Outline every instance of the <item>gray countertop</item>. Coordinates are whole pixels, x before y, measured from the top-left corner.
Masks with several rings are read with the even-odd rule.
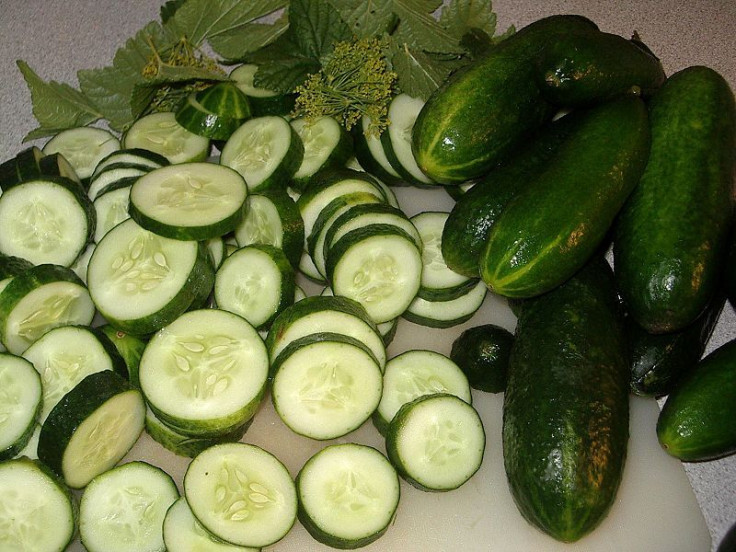
[[[15,64],[15,59],[24,59],[41,77],[75,85],[77,69],[99,67],[110,63],[116,49],[147,22],[158,17],[160,0],[77,0],[70,2],[55,0],[0,0],[0,158],[1,162],[23,149],[22,137],[35,127],[28,91]],[[736,89],[736,2],[732,0],[694,0],[688,3],[676,3],[665,0],[623,0],[616,2],[601,0],[549,0],[542,2],[527,0],[497,0],[494,5],[500,31],[511,25],[519,28],[541,17],[555,13],[577,13],[593,19],[602,30],[628,36],[637,31],[641,37],[661,59],[668,74],[690,65],[707,65],[719,71]],[[712,534],[714,550],[731,524],[736,523],[736,455],[719,461],[685,466]],[[707,350],[712,349],[736,337],[736,319],[732,307],[728,304]]]

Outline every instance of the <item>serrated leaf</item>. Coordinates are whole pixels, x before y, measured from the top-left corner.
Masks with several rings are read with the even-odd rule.
[[[352,33],[338,13],[327,0],[292,0],[289,10],[289,33],[302,56],[318,60],[331,52],[336,42],[346,41],[352,39]]]
[[[249,53],[257,50],[275,41],[286,32],[289,26],[288,16],[285,11],[273,24],[251,23],[231,31],[221,33],[210,38],[209,43],[215,53],[227,60],[241,60]]]
[[[496,33],[496,15],[492,10],[492,4],[491,0],[450,0],[450,2],[442,8],[439,19],[440,24],[454,37],[459,40],[472,29],[478,29],[491,37]]]
[[[402,91],[414,97],[419,97],[426,100],[447,78],[451,73],[461,66],[462,61],[457,58],[448,58],[442,59],[417,49],[410,48],[408,44],[403,44],[398,46],[391,59],[394,70],[397,74],[399,87]]]
[[[393,0],[393,11],[400,19],[394,35],[399,41],[410,45],[410,47],[427,51],[449,53],[454,52],[459,54],[462,50],[459,44],[459,37],[455,37],[442,27],[432,14],[442,4],[428,0]]]
[[[160,17],[162,23],[166,23],[174,14],[187,0],[168,0],[165,4],[161,6],[160,11]]]
[[[295,88],[303,83],[310,74],[319,72],[321,66],[318,61],[308,58],[293,56],[295,57],[282,58],[260,66],[254,77],[254,85],[283,93],[289,93],[293,92]]]
[[[333,0],[333,4],[354,35],[359,39],[375,36],[379,36],[392,31],[398,20],[396,15],[393,11],[393,0]]]
[[[23,60],[17,60],[17,64],[27,84],[31,94],[33,114],[41,126],[25,136],[24,141],[50,135],[64,129],[87,125],[97,120],[102,116],[97,107],[84,96],[81,92],[66,84],[53,81],[45,82]]]
[[[177,9],[172,18],[165,24],[176,36],[185,36],[194,44],[199,46],[222,35],[231,37],[235,34],[241,34],[248,31],[247,26],[255,21],[272,13],[288,5],[288,0],[188,0]]]

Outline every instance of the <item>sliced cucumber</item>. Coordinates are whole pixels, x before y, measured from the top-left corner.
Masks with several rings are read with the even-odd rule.
[[[429,301],[420,297],[414,299],[401,316],[412,323],[435,328],[447,328],[455,326],[470,320],[482,304],[487,294],[488,290],[483,281],[477,281],[472,289],[457,298],[446,301]]]
[[[198,242],[175,240],[163,237],[143,229],[130,218],[116,226],[106,234],[97,246],[89,262],[88,273],[89,292],[97,308],[107,321],[120,330],[137,335],[145,335],[154,332],[209,295],[214,283],[214,270],[207,256],[206,246]]]
[[[167,552],[260,552],[258,548],[243,547],[219,541],[210,535],[201,525],[193,515],[185,497],[180,497],[169,509],[166,514],[163,525],[163,536]]]
[[[272,398],[275,410],[283,422],[296,433],[313,439],[322,440],[338,438],[356,429],[368,419],[379,403],[382,389],[382,373],[378,362],[367,347],[355,339],[336,333],[316,333],[293,341],[273,360]]]
[[[84,249],[93,235],[95,224],[94,208],[82,188],[77,182],[61,177],[43,177],[38,179],[22,182],[0,195],[0,254],[23,257],[35,264],[47,263],[70,266]]]
[[[127,370],[127,378],[134,387],[139,388],[138,374],[140,359],[146,344],[146,341],[137,336],[129,334],[115,328],[109,324],[103,324],[98,328],[109,340],[123,359]]]
[[[386,362],[386,351],[375,324],[370,318],[364,308],[358,303],[345,297],[315,296],[305,298],[286,309],[276,318],[269,332],[266,343],[272,362],[291,342],[316,333],[330,332],[342,334],[355,339],[369,348],[382,370]]]
[[[38,446],[39,459],[47,465],[72,488],[82,488],[98,475],[110,469],[126,455],[144,429],[145,405],[142,394],[115,372],[106,370],[87,376],[68,393],[60,401],[51,411],[41,429]]]
[[[295,98],[295,94],[280,94],[272,90],[254,86],[254,76],[258,69],[258,66],[253,64],[244,64],[235,68],[230,74],[230,78],[234,80],[239,89],[247,96],[255,116],[276,115],[287,116],[293,109]]]
[[[113,164],[108,166],[91,180],[87,192],[88,197],[93,201],[102,193],[107,190],[112,186],[117,188],[119,182],[124,181],[131,184],[139,177],[153,169],[147,167],[127,164]]]
[[[235,229],[243,215],[248,189],[242,177],[235,171],[227,167],[210,163],[187,163],[158,168],[140,177],[131,187],[129,211],[131,217],[142,227],[164,237],[181,240],[203,240],[223,235]]]
[[[218,539],[233,544],[255,548],[268,546],[278,541],[286,535],[296,521],[297,503],[295,483],[285,466],[272,454],[256,446],[242,443],[216,445],[206,450],[192,460],[184,477],[184,494],[194,516],[201,525]]]
[[[342,295],[355,300],[362,304],[375,323],[381,323],[395,318],[403,313],[416,296],[421,282],[422,265],[421,252],[409,234],[394,226],[388,225],[371,225],[348,232],[330,248],[326,262],[328,277],[335,295]]]
[[[126,149],[138,148],[148,150],[164,156],[171,164],[204,161],[208,156],[210,149],[210,142],[208,138],[191,133],[177,123],[174,112],[160,112],[144,116],[133,123],[124,136],[123,145]]]
[[[356,127],[353,134],[354,138],[355,154],[358,161],[365,171],[373,175],[380,180],[390,185],[394,185],[401,182],[401,178],[399,174],[390,163],[383,146],[380,136],[375,135],[368,130],[371,124],[371,119],[367,116],[363,116],[360,125]]]
[[[98,163],[92,176],[91,180],[107,167],[113,164],[120,164],[133,165],[153,169],[168,165],[169,161],[163,155],[141,148],[127,148],[114,151],[104,158]]]
[[[89,552],[166,552],[163,540],[163,521],[168,509],[179,497],[179,492],[172,478],[161,469],[143,461],[134,461],[116,467],[95,477],[84,490],[80,501],[79,526],[82,543]]]
[[[303,118],[292,120],[291,124],[301,139],[304,146],[304,156],[301,164],[292,179],[291,185],[303,191],[318,171],[326,168],[343,166],[352,154],[352,139],[345,129],[332,117],[325,116],[312,121]]]
[[[215,140],[227,140],[241,124],[252,116],[249,100],[237,86],[230,82],[219,82],[203,90],[190,93],[176,113],[176,119],[178,123],[192,133]]]
[[[46,468],[39,463],[25,458],[21,458],[0,463],[0,544],[0,550],[11,552],[63,552],[71,542],[76,532],[77,506],[68,488]]]
[[[95,316],[95,306],[85,285],[71,269],[55,265],[37,265],[11,279],[0,294],[0,337],[7,350],[13,354],[20,355],[34,342],[51,329],[60,326],[77,324],[89,325]]]
[[[284,118],[277,116],[265,116],[248,120],[235,131],[227,141],[221,152],[220,163],[237,171],[244,177],[250,192],[271,187],[285,188],[289,180],[298,169],[302,161],[304,150],[301,140],[295,131]]]
[[[139,373],[140,385],[150,407],[161,420],[182,434],[203,437],[222,434],[240,427],[254,415],[265,393],[268,374],[268,355],[264,344],[257,332],[246,320],[234,314],[218,309],[202,309],[185,313],[153,336],[147,344],[140,362]]]
[[[433,181],[421,171],[415,160],[412,150],[412,131],[417,117],[425,103],[423,99],[412,97],[407,94],[403,93],[394,97],[389,106],[388,117],[391,123],[381,137],[381,142],[388,161],[401,178],[407,183],[420,186],[435,185]]]
[[[131,217],[128,212],[130,192],[132,185],[136,178],[130,179],[126,178],[121,181],[116,182],[104,189],[95,199],[93,203],[96,215],[96,226],[94,236],[94,242],[99,243],[106,233],[110,231],[113,227]]]
[[[95,168],[100,161],[112,152],[121,149],[120,140],[104,129],[92,127],[78,127],[61,131],[49,140],[43,147],[43,153],[47,155],[55,153],[61,153],[74,169],[80,180],[88,179],[93,173]]]
[[[66,178],[75,182],[82,184],[81,180],[74,168],[61,153],[54,153],[49,155],[45,155],[38,160],[39,176],[56,176]]]
[[[329,445],[310,458],[299,472],[296,481],[299,504],[298,518],[316,540],[334,548],[352,549],[364,546],[376,540],[387,531],[394,517],[399,503],[400,493],[399,477],[391,464],[384,455],[372,447],[351,443]]]
[[[481,466],[485,448],[485,433],[481,419],[473,407],[455,395],[436,394],[422,396],[402,406],[390,424],[386,441],[386,447],[389,459],[403,478],[419,489],[431,491],[448,491],[458,488],[470,479]]]
[[[293,303],[295,291],[295,275],[294,270],[283,252],[277,247],[256,244],[240,248],[227,257],[215,275],[214,297],[215,302],[218,307],[243,317],[258,330],[267,329],[278,314]]]
[[[37,425],[37,420],[42,404],[42,386],[41,379],[31,363],[22,358],[5,353],[0,353],[0,461],[6,460],[13,457],[27,445]]]
[[[45,155],[41,149],[36,146],[32,146],[21,151],[14,157],[0,164],[0,192],[6,191],[17,184],[28,179],[36,179],[39,175],[39,162]]]
[[[409,350],[391,359],[387,362],[384,374],[383,391],[381,400],[373,416],[374,423],[381,433],[385,435],[391,421],[402,406],[421,396],[439,393],[445,393],[455,395],[470,404],[472,400],[471,389],[467,378],[462,370],[449,358],[437,352],[426,350]]]
[[[82,282],[86,285],[87,271],[89,260],[96,246],[96,243],[89,243],[84,250],[70,267],[73,272],[79,277]]]

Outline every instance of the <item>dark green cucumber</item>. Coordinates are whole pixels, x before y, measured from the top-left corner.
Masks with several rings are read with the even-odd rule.
[[[629,424],[628,407],[629,374],[621,316],[611,271],[603,259],[596,256],[595,260],[560,287],[543,296],[525,301],[512,349],[504,401],[503,440],[504,463],[513,497],[522,515],[532,524],[559,541],[576,541],[594,529],[606,515],[615,499],[622,475],[627,449]]]
[[[721,313],[725,302],[724,294],[716,294],[705,310],[693,323],[679,331],[665,334],[650,334],[629,317],[626,318],[626,328],[631,354],[631,389],[635,394],[647,396],[662,396],[668,394],[696,364],[700,360]]]
[[[513,334],[502,327],[492,324],[485,324],[467,329],[453,342],[450,355],[450,359],[456,363],[467,377],[470,385],[475,389],[493,393],[505,391],[510,354],[514,339]]]
[[[445,225],[442,237],[442,254],[448,267],[457,272],[471,278],[479,278],[479,261],[491,228],[507,205],[541,170],[550,160],[575,126],[571,118],[564,117],[545,125],[535,137],[527,142],[504,164],[483,177],[457,201],[451,212]],[[458,188],[447,186],[448,190]]]
[[[660,61],[649,49],[638,41],[626,39],[618,35],[596,31],[583,31],[560,36],[546,47],[538,62],[538,76],[544,98],[554,104],[561,106],[580,106],[608,100],[620,95],[629,94],[649,96],[665,82],[665,74]]]
[[[723,265],[732,210],[732,178],[736,147],[736,111],[733,94],[727,82],[716,71],[700,66],[692,66],[672,75],[648,104],[653,137],[650,158],[640,182],[621,214],[614,237],[614,259],[619,288],[633,318],[649,332],[673,332],[690,324],[698,317],[715,292]]]
[[[686,379],[681,382],[669,395],[660,413],[657,425],[657,434],[660,443],[669,454],[684,461],[705,461],[736,453],[736,376],[736,339],[721,346],[699,362]]]
[[[433,180],[445,184],[462,182],[482,175],[497,164],[533,130],[537,128],[554,113],[551,107],[541,98],[534,61],[545,47],[564,33],[582,29],[596,29],[595,25],[583,17],[562,15],[541,19],[520,30],[494,47],[484,56],[454,74],[428,100],[418,116],[413,129],[413,149],[415,158],[421,170]]]
[[[602,243],[621,208],[637,183],[646,164],[650,137],[646,108],[642,100],[634,97],[624,97],[592,108],[571,113],[567,117],[581,117],[576,128],[551,161],[509,204],[493,225],[480,260],[481,276],[492,291],[510,297],[531,297],[548,291],[561,284],[582,267]]]

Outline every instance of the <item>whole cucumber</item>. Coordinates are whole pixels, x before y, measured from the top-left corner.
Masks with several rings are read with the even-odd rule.
[[[736,453],[736,353],[736,339],[723,345],[704,358],[678,386],[669,395],[660,413],[657,425],[657,434],[660,443],[669,454],[684,461],[705,461]]]
[[[620,292],[633,318],[650,333],[674,332],[692,323],[701,313],[715,292],[723,265],[732,210],[732,183],[736,142],[736,113],[733,94],[728,84],[718,73],[706,67],[692,66],[672,75],[649,103],[652,138],[651,153],[641,181],[625,206],[617,223],[614,241],[614,264]]]
[[[594,529],[606,515],[615,498],[621,479],[627,450],[629,423],[628,383],[629,374],[621,316],[611,270],[603,259],[597,256],[585,268],[561,286],[547,294],[525,301],[518,323],[510,358],[507,383],[504,400],[503,441],[504,464],[512,495],[522,515],[532,524],[560,541],[576,541]]]
[[[646,107],[641,99],[629,95],[588,109],[574,112],[566,116],[582,118],[576,128],[550,161],[509,203],[493,225],[480,260],[481,277],[492,291],[508,297],[523,298],[542,294],[563,283],[585,264],[604,240],[616,216],[638,181],[647,161],[650,136]]]
[[[578,29],[596,29],[592,22],[580,16],[561,15],[548,17],[530,24],[492,48],[486,54],[453,75],[429,98],[415,122],[412,135],[414,156],[421,170],[433,180],[443,184],[457,183],[481,176],[494,166],[531,131],[537,128],[553,114],[554,110],[541,98],[533,61],[547,44],[554,41],[558,35]]]

